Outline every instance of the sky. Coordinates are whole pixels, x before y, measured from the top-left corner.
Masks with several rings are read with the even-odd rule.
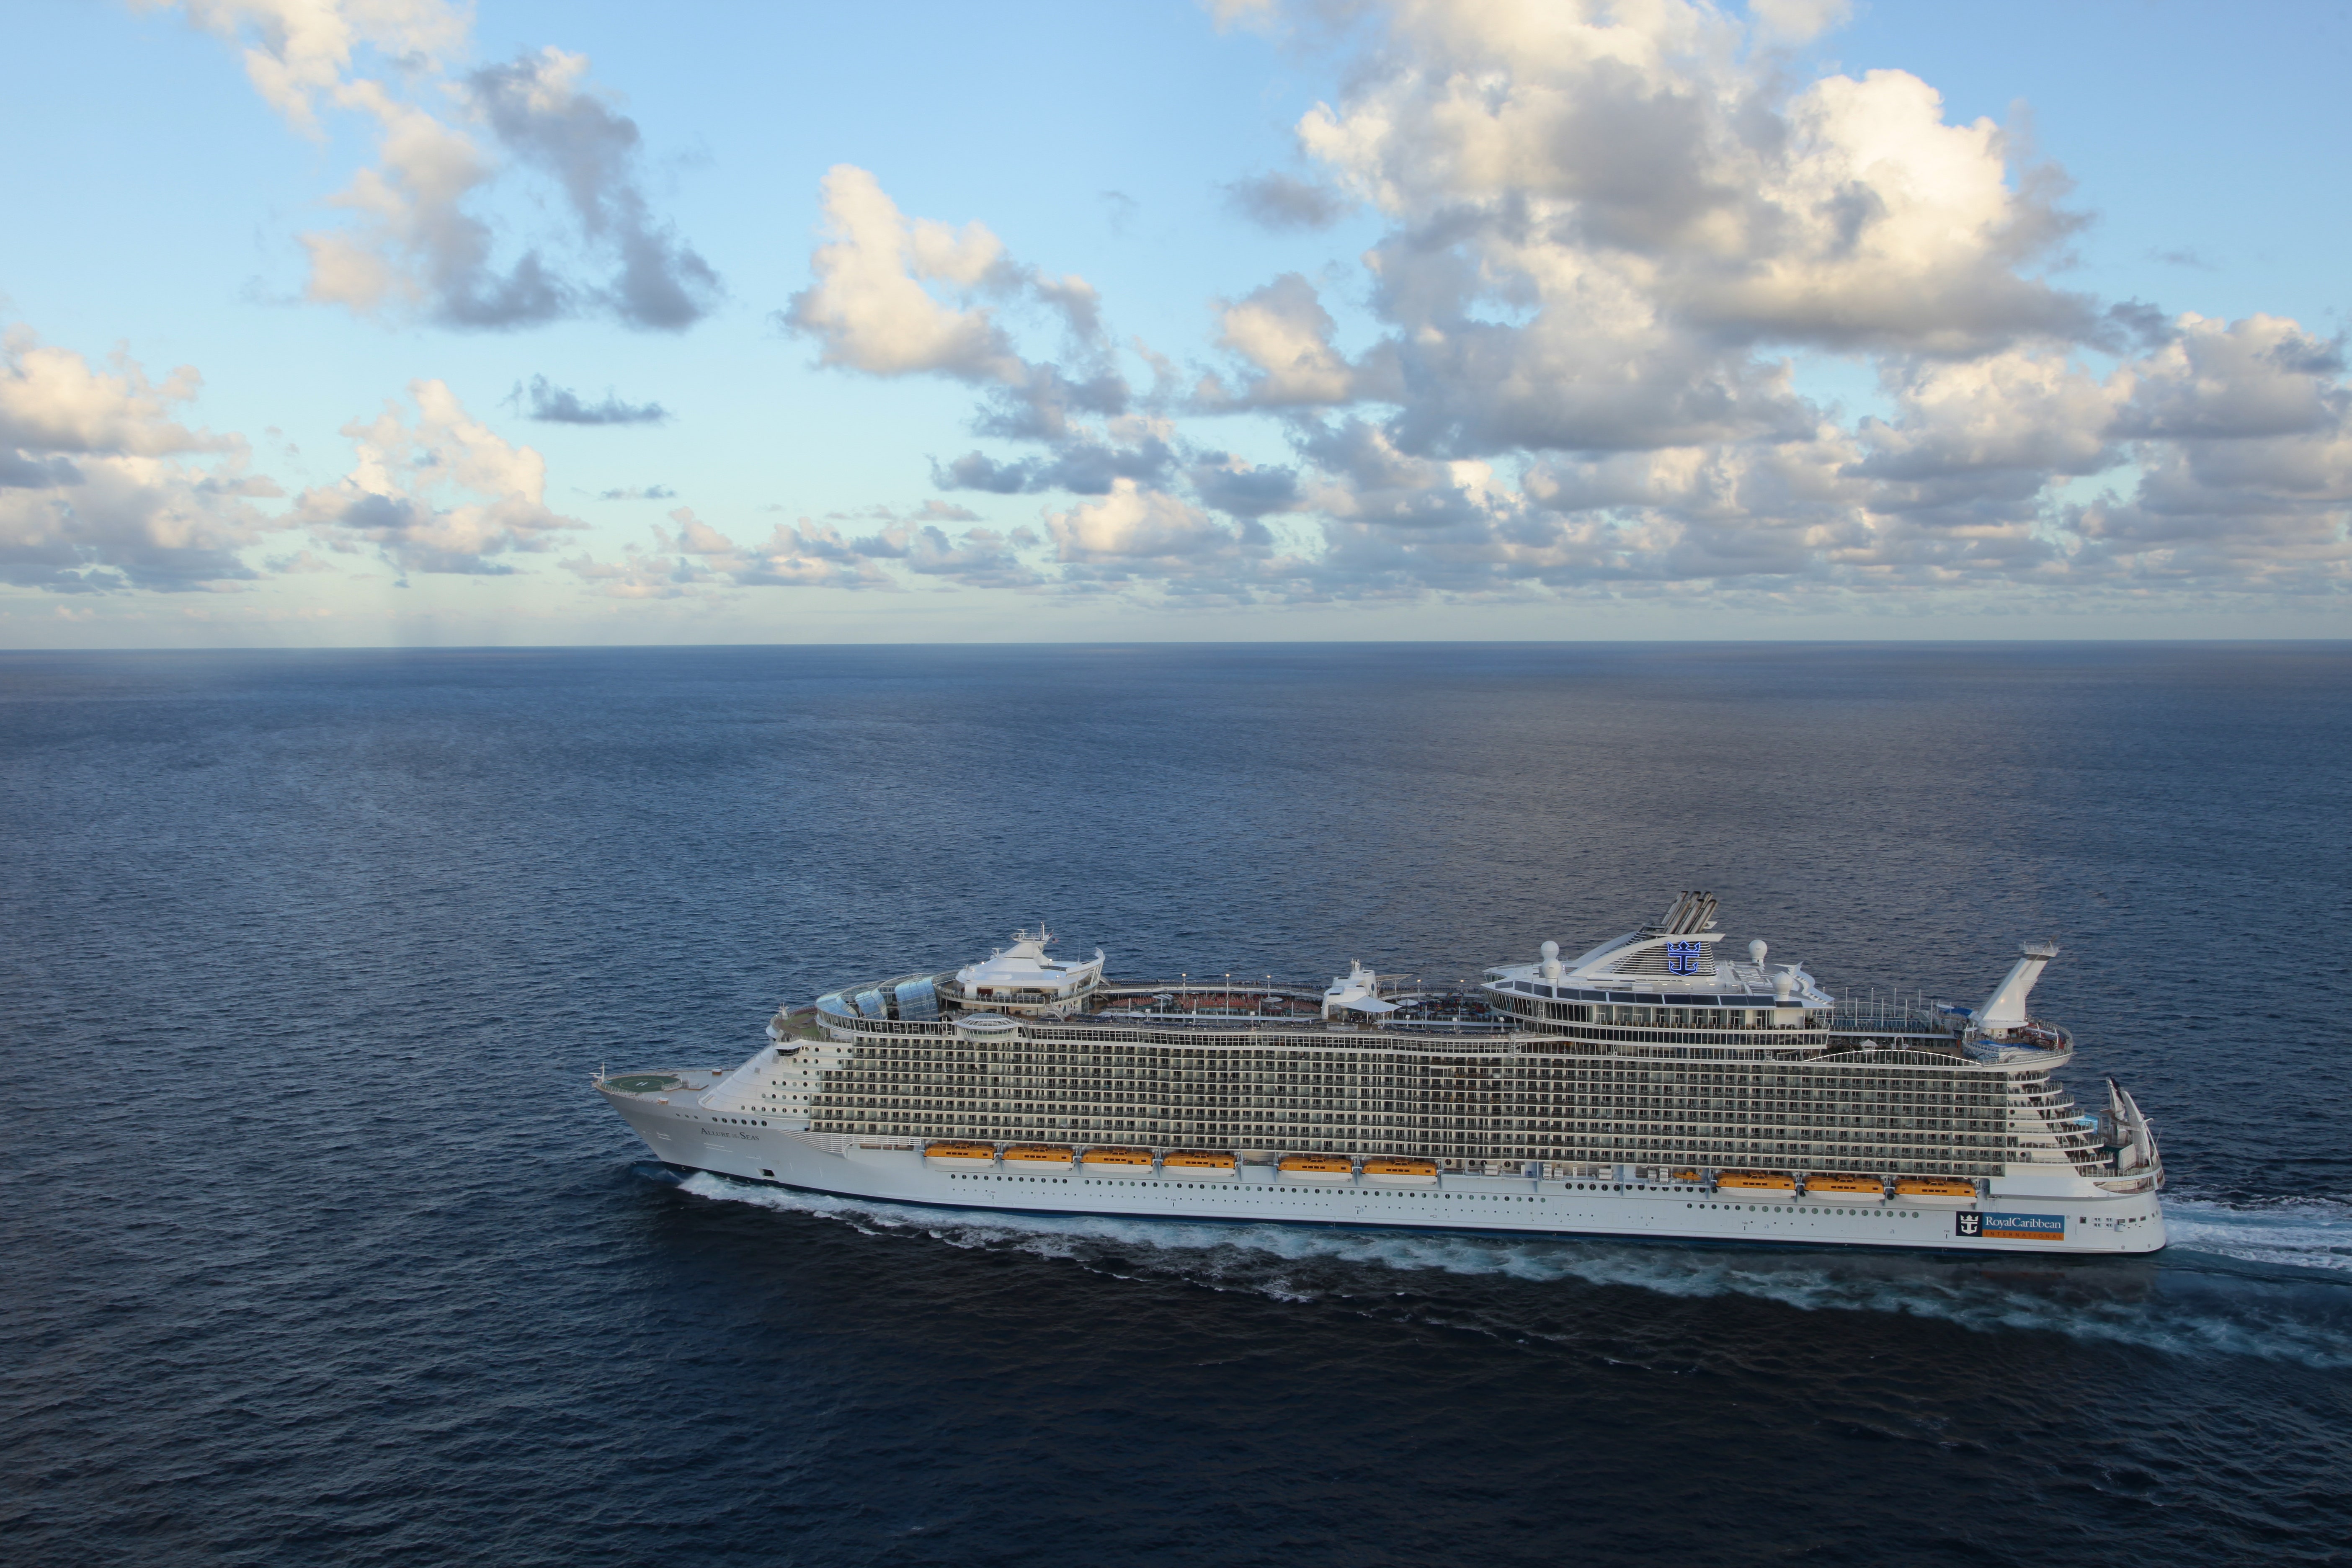
[[[593,6],[405,0],[19,0],[0,138],[0,647],[1139,640],[2342,637],[2352,632],[2352,402],[2345,383],[2352,21],[2341,5],[1676,3],[1673,0],[1208,0],[1208,4]]]

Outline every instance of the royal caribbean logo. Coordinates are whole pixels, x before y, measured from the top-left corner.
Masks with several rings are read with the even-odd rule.
[[[1676,942],[1666,944],[1667,966],[1670,973],[1676,975],[1693,975],[1700,973],[1701,956],[1701,944],[1696,942]]]
[[[2063,1239],[2066,1231],[2064,1215],[1989,1213],[1964,1211],[1955,1214],[1956,1235],[1962,1237],[2036,1240]]]

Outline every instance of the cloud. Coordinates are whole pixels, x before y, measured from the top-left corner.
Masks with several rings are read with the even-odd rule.
[[[813,282],[775,316],[782,327],[815,340],[823,365],[874,376],[938,375],[973,385],[982,393],[972,428],[981,435],[1072,447],[1104,448],[1117,438],[1106,426],[1129,414],[1132,395],[1101,324],[1099,296],[1084,279],[1017,263],[996,235],[976,222],[957,229],[934,220],[909,220],[866,170],[839,164],[824,178],[822,240],[812,256]],[[1017,348],[1009,320],[1015,312],[1059,330],[1058,357],[1027,357]],[[998,489],[1006,481],[992,480],[977,488]]]
[[[1007,534],[979,526],[954,532],[943,525],[977,520],[964,510],[932,500],[910,515],[877,506],[837,520],[883,524],[870,533],[856,534],[804,517],[772,528],[766,541],[745,547],[683,507],[669,513],[672,529],[655,528],[653,548],[626,547],[618,561],[598,561],[586,552],[560,563],[604,596],[630,600],[688,598],[756,588],[824,588],[898,591],[904,584],[885,562],[910,575],[975,587],[1033,589],[1049,579],[1021,558],[1020,551],[1041,542],[1025,529]]]
[[[1126,442],[1092,439],[1063,441],[1045,456],[1003,462],[973,450],[944,466],[932,463],[932,481],[942,489],[969,489],[1002,494],[1061,490],[1087,495],[1108,494],[1118,480],[1154,482],[1171,471],[1177,460],[1176,450],[1160,435],[1147,431]]]
[[[1332,348],[1330,319],[1302,278],[1289,274],[1221,310],[1220,342],[1250,368],[1235,401],[1297,407],[1391,400],[1389,437],[1402,450],[1438,457],[1620,450],[1801,437],[1816,420],[1768,345],[1964,357],[2024,342],[2073,341],[2104,330],[2092,305],[2022,271],[2064,239],[2075,221],[2054,203],[2063,182],[2046,173],[2013,184],[2001,132],[1989,121],[1948,125],[1933,89],[1902,71],[1794,84],[1747,50],[1738,21],[1696,5],[1620,8],[1507,0],[1504,5],[1427,4],[1382,10],[1382,35],[1339,103],[1317,106],[1296,127],[1302,150],[1391,226],[1368,258],[1372,307],[1388,335],[1352,362]],[[1793,11],[1770,25],[1803,29]]]
[[[1276,232],[1321,230],[1334,226],[1355,205],[1334,189],[1272,173],[1235,181],[1224,186],[1228,205],[1242,216],[1261,226]]]
[[[586,404],[573,391],[551,384],[543,375],[534,375],[528,386],[529,417],[536,421],[592,426],[665,423],[671,416],[659,403],[625,404],[608,388],[601,403]],[[519,383],[509,400],[520,403],[526,389]]]
[[[1200,454],[1190,465],[1185,478],[1203,504],[1238,518],[1256,518],[1300,510],[1303,500],[1297,471],[1287,467],[1260,467],[1220,450]]]
[[[1322,305],[1314,286],[1299,274],[1287,272],[1237,301],[1220,302],[1218,343],[1249,366],[1241,392],[1230,395],[1215,377],[1205,378],[1196,395],[1205,405],[1307,406],[1348,405],[1361,394],[1357,368],[1332,345],[1337,323]]]
[[[646,487],[613,489],[601,492],[595,498],[601,500],[647,500],[677,499],[677,492],[667,486],[654,485]]]
[[[2117,412],[2116,433],[2126,438],[2137,479],[2131,494],[2067,508],[2066,524],[2086,542],[2085,563],[2134,585],[2256,588],[2273,593],[2344,593],[2352,579],[2352,391],[2343,386],[2341,344],[2314,338],[2290,319],[2264,315],[2229,323],[2189,314],[2164,347],[2119,369],[2113,379],[2129,396]]]
[[[980,514],[961,506],[935,498],[927,498],[921,504],[907,513],[887,506],[877,505],[855,511],[828,513],[828,520],[842,521],[878,521],[886,524],[956,522],[978,522],[983,521]]]
[[[288,555],[264,557],[264,565],[273,574],[331,574],[339,570],[331,563],[322,559],[306,547]]]
[[[1204,556],[1220,556],[1236,550],[1244,541],[1236,530],[1220,523],[1169,492],[1143,489],[1131,480],[1120,479],[1104,499],[1059,512],[1047,512],[1045,521],[1059,559],[1066,562],[1195,562]]]
[[[0,488],[39,489],[66,488],[86,482],[81,469],[65,456],[30,457],[19,450],[0,450]]]
[[[428,71],[465,47],[470,28],[469,9],[433,0],[381,0],[374,4],[341,4],[334,0],[184,0],[189,21],[227,40],[247,42],[242,59],[256,90],[299,132],[317,141],[325,134],[316,114],[320,99],[334,100],[347,88],[357,56],[373,49],[392,61],[412,61]],[[146,0],[150,4],[167,7],[170,0]]]
[[[221,440],[192,432],[169,416],[171,406],[192,400],[202,384],[194,367],[182,365],[161,384],[152,382],[140,366],[118,351],[111,374],[98,369],[72,351],[42,345],[28,330],[15,327],[5,339],[5,374],[0,375],[0,445],[55,452],[156,457],[222,447]]]
[[[1800,77],[1788,52],[1843,18],[1839,0],[1778,0],[1740,14],[1684,0],[1402,0],[1337,11],[1310,0],[1294,34],[1302,49],[1340,47],[1336,92],[1296,124],[1314,180],[1261,174],[1226,188],[1244,216],[1304,233],[1362,206],[1383,226],[1357,265],[1284,272],[1214,304],[1200,364],[1134,344],[1152,380],[1141,395],[1126,380],[1093,289],[1016,261],[992,229],[909,219],[861,169],[832,172],[811,279],[785,316],[832,366],[861,374],[941,376],[973,390],[972,433],[998,444],[929,464],[940,490],[1075,497],[1044,512],[1052,561],[1001,547],[1046,584],[1157,603],[1771,595],[1776,602],[1947,594],[2067,603],[2104,595],[2347,592],[2351,503],[2342,346],[2280,317],[2215,322],[2139,300],[2103,301],[2054,283],[2079,226],[2063,170],[2024,162],[2000,125],[1950,120],[1934,86],[1901,69]],[[919,557],[986,582],[991,539],[923,542],[919,524],[894,517],[861,545],[904,574]],[[1874,370],[1881,396],[1858,418],[1805,395],[1807,357],[1833,355]],[[1249,461],[1200,431],[1205,419],[1247,419],[1289,448],[1283,461]],[[1229,7],[1223,21],[1279,26],[1272,4]]]
[[[1857,477],[1913,483],[1996,470],[2016,471],[2040,477],[2089,475],[2114,467],[2121,456],[2115,440],[2117,414],[2129,384],[2104,383],[2062,351],[2020,349],[1969,361],[1890,363],[1882,377],[1900,413],[1893,423],[1864,417],[1856,432],[1868,453],[1847,471]]]
[[[823,180],[824,240],[811,260],[816,281],[793,297],[782,318],[785,325],[819,342],[821,363],[879,376],[935,373],[971,382],[1020,383],[1027,371],[988,305],[943,303],[926,285],[943,286],[961,302],[1015,291],[1021,279],[996,237],[975,222],[958,231],[933,221],[909,223],[868,171],[839,164]]]
[[[1278,0],[1202,0],[1203,6],[1210,12],[1218,31],[1241,30],[1272,32],[1278,25],[1280,10]]]
[[[2263,314],[2227,323],[2191,314],[2179,318],[2173,336],[2153,354],[2130,365],[2125,384],[2130,394],[2128,426],[2130,435],[2203,441],[2306,435],[2336,429],[2344,416],[2345,395],[2337,380],[2344,369],[2341,342],[2315,339],[2292,320]]]
[[[0,582],[68,594],[132,590],[215,591],[259,575],[237,552],[282,524],[251,504],[283,493],[271,479],[250,473],[245,440],[189,427],[177,411],[195,397],[202,377],[184,365],[158,384],[122,350],[102,370],[69,350],[42,344],[27,329],[11,328],[0,341]]]
[[[1194,398],[1202,411],[1265,410],[1283,419],[1302,461],[1297,493],[1325,534],[1318,592],[1350,582],[1451,593],[1715,591],[1743,581],[1833,590],[2108,591],[2137,544],[2238,516],[2305,582],[2331,571],[2345,517],[2336,491],[2336,353],[2288,322],[2176,322],[2139,300],[2105,306],[2046,280],[2077,224],[2058,170],[2016,166],[1999,126],[1948,123],[1933,87],[1901,70],[1790,81],[1769,53],[1841,19],[1838,5],[1758,6],[1753,31],[1711,7],[1433,2],[1373,10],[1377,37],[1340,97],[1298,122],[1301,149],[1391,226],[1366,258],[1381,339],[1350,357],[1313,288],[1292,273],[1218,309],[1216,342],[1241,370],[1203,378]],[[1860,353],[1875,361],[1893,412],[1843,427],[1798,394],[1785,350]],[[2070,509],[2055,487],[2131,466],[2142,475],[2131,498]],[[2245,557],[2202,550],[2195,561],[2219,584],[2256,581]],[[1224,476],[1209,465],[1192,472],[1204,499]],[[2082,352],[2124,353],[2103,374]]]
[[[1799,45],[1845,22],[1850,13],[1849,0],[1750,0],[1749,9],[1760,40],[1774,45]]]
[[[409,384],[417,418],[410,424],[397,404],[388,402],[375,419],[350,421],[341,432],[353,443],[357,458],[349,476],[335,485],[305,489],[295,502],[295,516],[325,532],[370,545],[400,572],[504,575],[516,568],[506,557],[548,551],[563,532],[586,527],[581,521],[555,512],[545,504],[546,462],[534,449],[512,446],[467,413],[453,392],[438,379]]]
[[[1671,4],[1621,10],[1519,0],[1496,5],[1428,4],[1390,12],[1384,51],[1339,107],[1318,106],[1297,127],[1303,149],[1402,227],[1382,253],[1392,304],[1407,328],[1448,331],[1473,305],[1490,299],[1539,317],[1577,316],[1588,329],[1696,334],[1727,343],[1771,342],[1955,353],[2086,330],[2087,303],[2019,271],[2072,232],[2075,220],[2054,205],[2063,183],[2045,174],[2012,185],[2002,132],[1989,121],[1948,125],[1936,90],[1901,70],[1823,78],[1790,90],[1773,68],[1746,60],[1738,23],[1705,7]]]
[[[971,587],[1027,589],[1040,586],[1049,581],[1042,572],[1023,561],[1016,552],[1014,540],[993,531],[975,528],[952,537],[937,526],[926,526],[915,531],[905,559],[907,569],[916,574],[947,579]]]
[[[606,282],[592,290],[596,303],[628,326],[673,331],[691,326],[711,309],[722,290],[715,271],[665,223],[654,216],[638,182],[639,132],[634,121],[616,112],[599,93],[583,86],[588,60],[551,47],[499,66],[479,68],[466,79],[472,99],[505,151],[553,179],[569,201],[586,249],[610,253],[617,265]]]
[[[551,47],[499,64],[458,69],[470,43],[470,9],[429,0],[185,0],[191,23],[242,47],[248,79],[299,133],[320,137],[321,109],[359,115],[374,126],[376,160],[328,202],[349,216],[347,224],[299,236],[310,261],[304,298],[372,316],[415,317],[449,327],[506,331],[583,314],[604,314],[632,328],[680,331],[709,313],[724,292],[714,269],[653,212],[642,187],[640,131],[587,80],[587,59]],[[556,190],[569,219],[548,251],[530,246],[501,260],[501,224],[487,212],[512,170],[538,175]]]

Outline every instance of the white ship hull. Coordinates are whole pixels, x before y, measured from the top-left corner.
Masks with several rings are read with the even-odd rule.
[[[686,1092],[668,1101],[606,1089],[606,1098],[665,1164],[848,1197],[977,1210],[1688,1240],[1949,1249],[1985,1254],[2144,1255],[2166,1245],[2164,1216],[2154,1191],[2112,1195],[2085,1182],[2083,1195],[1993,1192],[1981,1201],[1718,1191],[1684,1183],[1591,1182],[1446,1173],[1433,1185],[1399,1186],[1370,1178],[1302,1180],[1279,1174],[1272,1165],[1244,1164],[1234,1175],[1170,1170],[1127,1177],[927,1160],[919,1141],[792,1131],[765,1117],[729,1116]]]

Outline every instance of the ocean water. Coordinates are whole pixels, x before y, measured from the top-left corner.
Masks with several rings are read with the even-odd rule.
[[[2352,1563],[2352,996],[2338,956],[2352,923],[2352,647],[1153,647],[0,656],[0,1560],[12,1564],[609,1564]],[[2170,1170],[2171,1249],[2142,1260],[2007,1259],[1022,1217],[855,1203],[663,1170],[587,1089],[594,1068],[739,1061],[776,1003],[883,971],[961,962],[1038,918],[1119,972],[1328,976],[1354,959],[1438,978],[1626,930],[1694,886],[1721,896],[1727,931],[1805,962],[1832,986],[1979,998],[2025,936],[2064,944],[2037,997],[2078,1033],[2077,1094],[2115,1073],[2157,1121]]]

